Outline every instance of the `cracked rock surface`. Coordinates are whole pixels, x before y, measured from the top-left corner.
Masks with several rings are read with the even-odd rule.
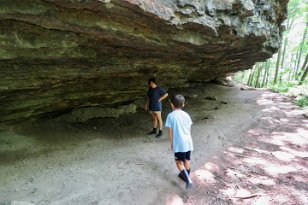
[[[147,79],[151,76],[156,76],[159,80],[159,84],[167,89],[191,86],[191,82],[206,82],[240,70],[249,69],[255,62],[262,61],[272,56],[278,49],[283,28],[282,23],[286,16],[287,1],[261,0],[198,0],[194,1],[182,0],[48,0],[29,0],[25,1],[9,0],[0,2],[0,97],[1,109],[0,122],[40,115],[46,113],[67,112],[77,108],[98,106],[110,109],[134,103],[144,97],[147,87]]]

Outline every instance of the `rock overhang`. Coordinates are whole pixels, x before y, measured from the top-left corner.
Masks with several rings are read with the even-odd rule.
[[[230,0],[219,1],[157,0],[75,0],[36,0],[20,1],[1,1],[0,18],[0,65],[1,121],[14,120],[57,111],[96,106],[105,107],[119,106],[140,99],[145,95],[147,78],[155,75],[164,87],[171,88],[189,86],[190,82],[206,82],[230,73],[251,68],[254,63],[271,57],[278,49],[283,28],[282,23],[286,16],[287,1],[262,0],[258,1]]]

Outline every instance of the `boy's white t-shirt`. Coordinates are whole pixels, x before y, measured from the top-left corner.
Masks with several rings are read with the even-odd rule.
[[[193,151],[193,144],[190,129],[191,129],[192,121],[190,117],[187,113],[182,110],[178,109],[180,110],[175,110],[169,114],[168,114],[165,126],[169,128],[172,128],[173,132],[173,150],[175,153],[178,152],[184,152]]]

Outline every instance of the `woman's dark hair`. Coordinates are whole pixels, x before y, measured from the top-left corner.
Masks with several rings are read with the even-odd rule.
[[[171,101],[172,103],[175,107],[176,108],[182,108],[184,106],[185,100],[184,96],[180,95],[175,95],[172,99]]]
[[[156,79],[154,77],[150,77],[152,78],[149,78],[148,83],[149,84],[152,82],[156,84]]]

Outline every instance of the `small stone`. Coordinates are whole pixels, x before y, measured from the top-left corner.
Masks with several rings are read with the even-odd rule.
[[[207,96],[206,99],[211,100],[217,100],[219,99],[215,96]]]
[[[31,194],[33,194],[37,193],[38,189],[36,188],[34,188],[31,192]]]
[[[35,205],[35,204],[25,201],[11,201],[9,205]]]
[[[215,115],[209,115],[211,114],[204,116],[203,120],[204,119],[214,119],[215,117]]]

